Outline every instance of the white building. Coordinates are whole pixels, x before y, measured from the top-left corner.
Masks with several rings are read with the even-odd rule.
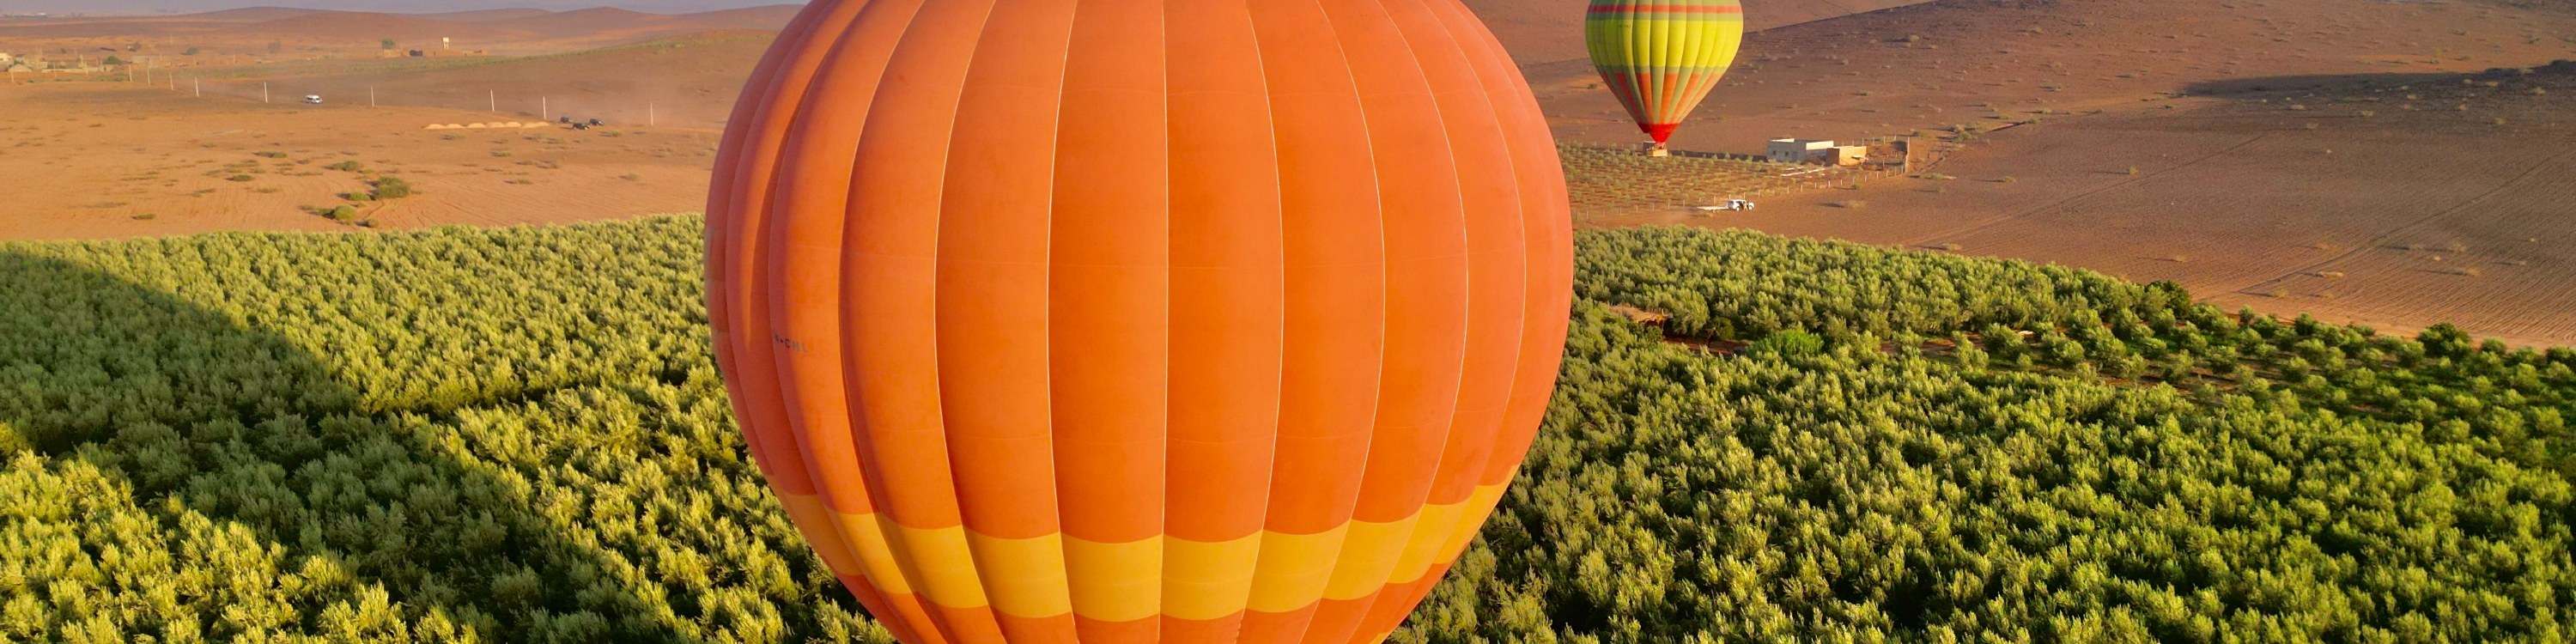
[[[1867,146],[1839,146],[1830,140],[1811,140],[1790,138],[1769,140],[1766,157],[1772,162],[1787,163],[1802,163],[1819,162],[1844,166],[1860,164],[1867,156]]]
[[[1788,139],[1775,139],[1768,142],[1767,157],[1771,162],[1794,163],[1802,163],[1822,155],[1835,145],[1831,140],[1810,140],[1790,138]]]

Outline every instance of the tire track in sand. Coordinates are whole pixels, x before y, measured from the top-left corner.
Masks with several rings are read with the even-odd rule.
[[[2026,219],[2036,215],[2061,208],[2082,200],[2195,166],[2205,161],[2226,155],[2268,138],[2272,133],[2266,132],[2210,153],[2189,159],[2166,168],[2123,179],[2101,187],[1974,224],[1899,242],[1902,247],[1928,247],[1944,240],[1962,238]]]
[[[2399,237],[2477,206],[2488,203],[2521,186],[2544,169],[2576,155],[2576,149],[2570,149],[2535,163],[2514,177],[2479,195],[2404,224],[2388,229],[2380,235],[2335,256],[2297,268],[2276,276],[2223,291],[2243,295],[2259,295],[2262,289],[2276,286],[2289,279],[2317,272],[2387,245]]]

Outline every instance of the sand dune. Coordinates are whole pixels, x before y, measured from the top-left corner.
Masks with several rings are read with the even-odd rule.
[[[93,50],[100,46],[147,45],[147,53],[171,54],[194,48],[213,53],[293,60],[327,56],[372,57],[383,39],[392,39],[402,48],[435,48],[444,37],[458,49],[515,55],[553,53],[626,44],[716,30],[754,29],[774,31],[784,26],[800,8],[795,4],[684,14],[660,14],[608,8],[556,12],[532,9],[500,9],[418,15],[288,8],[249,8],[176,16],[95,18],[0,24],[0,51]]]

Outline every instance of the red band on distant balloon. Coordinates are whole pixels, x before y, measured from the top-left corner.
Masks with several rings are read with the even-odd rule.
[[[1658,144],[1667,143],[1669,138],[1679,124],[1640,124],[1641,129],[1651,137]]]

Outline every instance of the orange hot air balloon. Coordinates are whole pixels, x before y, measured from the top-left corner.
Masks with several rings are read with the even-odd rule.
[[[1397,626],[1477,532],[1526,452],[1557,375],[1571,292],[1570,218],[1558,157],[1531,92],[1502,48],[1457,0],[819,0],[806,8],[759,66],[727,128],[708,211],[709,295],[718,357],[753,454],[802,532],[867,610],[907,643],[1376,642]]]

